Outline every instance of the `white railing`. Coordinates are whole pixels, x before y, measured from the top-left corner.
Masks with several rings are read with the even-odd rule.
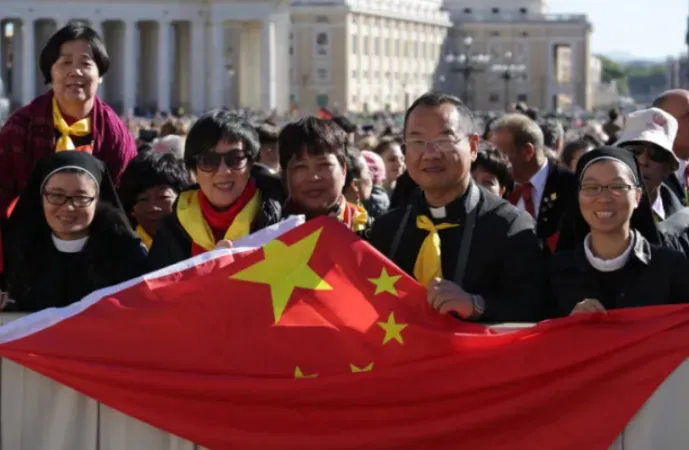
[[[0,433],[0,450],[206,450],[199,446],[120,413],[48,378],[36,373],[8,360],[2,359],[0,363]],[[689,449],[689,427],[685,424],[689,413],[689,362],[685,362],[667,379],[632,420],[609,450],[670,450]],[[524,326],[511,324],[496,327],[503,333]],[[6,323],[19,316],[13,314],[0,314],[0,323]],[[584,434],[588,430],[576,430]]]

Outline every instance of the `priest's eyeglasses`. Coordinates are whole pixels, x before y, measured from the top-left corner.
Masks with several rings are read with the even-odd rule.
[[[97,197],[93,197],[82,195],[69,196],[64,194],[58,193],[44,192],[43,195],[47,202],[53,205],[62,206],[69,202],[76,208],[85,208],[91,205]]]
[[[448,137],[444,137],[431,141],[427,141],[419,139],[412,139],[405,141],[405,147],[410,150],[417,152],[423,152],[430,146],[435,150],[441,152],[448,152],[455,151],[457,146],[464,138],[459,139]]]
[[[636,188],[636,186],[620,183],[608,185],[586,184],[582,184],[580,187],[580,191],[584,196],[589,197],[596,197],[600,195],[603,191],[607,191],[614,197],[620,197],[624,195],[630,191]]]

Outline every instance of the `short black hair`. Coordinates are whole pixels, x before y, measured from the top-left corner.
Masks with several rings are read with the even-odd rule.
[[[337,115],[331,119],[347,133],[353,133],[357,131],[357,126],[353,123],[346,117],[341,115]]]
[[[227,110],[215,109],[200,116],[190,129],[185,141],[184,162],[191,171],[196,169],[198,155],[213,149],[222,141],[235,142],[242,142],[244,152],[250,162],[256,161],[259,153],[260,144],[257,132],[251,124],[242,117]]]
[[[274,125],[265,122],[256,127],[256,129],[259,139],[261,145],[272,144],[277,143],[279,133],[279,129]]]
[[[345,159],[347,170],[345,177],[344,189],[351,184],[352,181],[361,178],[366,166],[365,167],[366,163],[361,153],[358,149],[350,148],[345,156]]]
[[[586,151],[591,150],[597,146],[592,141],[588,139],[585,136],[581,138],[573,141],[568,142],[564,147],[561,153],[560,158],[561,163],[565,165],[569,168],[574,158],[575,153],[582,150]]]
[[[347,144],[347,136],[344,130],[331,119],[321,119],[311,116],[287,124],[281,131],[278,138],[279,161],[282,168],[286,169],[290,160],[301,155],[303,151],[310,155],[322,155],[328,153],[334,153],[343,168],[346,164]]]
[[[512,184],[511,167],[509,161],[503,152],[488,142],[482,141],[479,145],[476,160],[472,163],[471,172],[479,168],[496,176],[497,180],[501,187],[509,188]]]
[[[403,136],[406,136],[406,132],[408,120],[412,112],[419,107],[438,107],[448,103],[454,105],[460,116],[460,124],[462,131],[468,134],[474,134],[476,129],[474,114],[458,97],[448,94],[433,91],[425,94],[415,100],[405,113],[403,131]]]
[[[184,163],[172,154],[150,150],[138,154],[128,165],[121,177],[119,192],[120,199],[127,214],[131,213],[139,195],[153,187],[166,185],[171,187],[178,193],[185,189],[189,186],[189,176]]]
[[[544,145],[551,149],[555,149],[557,142],[562,140],[564,137],[564,129],[561,123],[556,119],[551,118],[547,119],[541,119],[538,123],[543,133],[544,139]]]
[[[84,21],[72,21],[52,35],[41,52],[39,60],[39,66],[44,78],[45,84],[52,84],[51,68],[60,57],[62,46],[66,43],[76,41],[83,41],[87,43],[91,49],[92,57],[99,71],[99,76],[103,77],[108,72],[110,65],[110,59],[104,43],[100,35]]]

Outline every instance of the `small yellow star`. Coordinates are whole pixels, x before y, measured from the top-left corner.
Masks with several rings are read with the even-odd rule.
[[[353,373],[358,373],[371,371],[373,368],[373,362],[362,368],[360,368],[354,365],[355,364],[350,364],[350,368]]]
[[[294,374],[294,378],[297,379],[307,379],[316,378],[319,374],[315,374],[305,375],[299,366],[298,365],[295,369]]]
[[[377,278],[369,278],[369,281],[373,283],[376,287],[374,295],[377,295],[386,292],[390,293],[396,296],[399,295],[395,287],[396,282],[401,278],[401,275],[396,275],[392,276],[387,272],[386,268],[383,268],[379,277]]]
[[[409,325],[405,324],[398,324],[395,320],[394,312],[391,312],[386,322],[377,322],[378,325],[385,330],[385,335],[383,341],[383,345],[392,340],[394,340],[403,345],[403,340],[401,332]]]
[[[308,264],[316,247],[322,229],[319,229],[308,236],[289,246],[277,239],[270,242],[263,247],[264,255],[264,260],[250,266],[231,276],[230,278],[249,282],[266,284],[270,286],[275,323],[279,321],[295,288],[318,290],[332,290],[333,288],[315,272],[310,268]]]

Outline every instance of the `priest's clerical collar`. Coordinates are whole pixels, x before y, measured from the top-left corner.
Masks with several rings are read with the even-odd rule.
[[[429,210],[431,215],[433,219],[445,219],[447,216],[446,206],[442,206],[437,208],[431,207],[429,205]]]
[[[431,207],[427,202],[424,195],[421,195],[419,204],[420,212],[427,215],[434,220],[452,223],[459,223],[466,215],[466,200],[468,189],[467,191],[446,205],[439,207]]]
[[[59,252],[64,253],[78,253],[82,251],[88,240],[89,236],[82,238],[74,240],[64,240],[59,238],[53,234],[51,237],[55,247]]]

